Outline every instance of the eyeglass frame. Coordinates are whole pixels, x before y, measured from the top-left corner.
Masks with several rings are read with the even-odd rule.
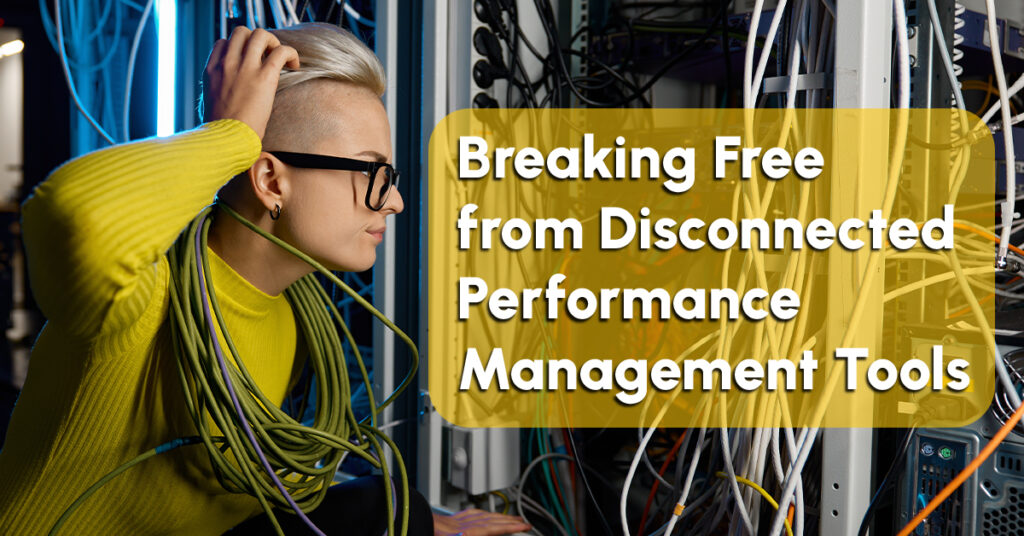
[[[392,188],[397,189],[401,174],[389,163],[374,161],[366,161],[343,157],[285,151],[266,151],[287,165],[304,169],[324,169],[363,172],[367,174],[369,181],[364,202],[367,208],[373,211],[380,211],[386,203]],[[374,208],[370,202],[377,173],[381,168],[385,168],[385,176],[390,177],[388,189],[382,196],[378,207]]]

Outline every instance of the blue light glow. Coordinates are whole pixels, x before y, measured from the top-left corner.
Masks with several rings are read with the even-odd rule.
[[[157,120],[157,136],[166,136],[172,134],[175,128],[175,75],[176,53],[176,0],[156,0],[156,19],[158,38]]]

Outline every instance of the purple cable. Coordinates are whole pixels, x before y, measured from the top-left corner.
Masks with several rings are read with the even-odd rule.
[[[204,214],[197,228],[195,236],[196,261],[205,316],[221,372],[234,406],[236,413],[243,424],[243,428],[250,443],[254,448],[264,468],[279,490],[296,513],[313,532],[320,536],[326,536],[304,513],[285,489],[283,485],[271,467],[259,445],[243,412],[230,379],[225,359],[221,350],[214,326],[212,316],[206,294],[205,280],[201,258],[201,230],[208,215]]]

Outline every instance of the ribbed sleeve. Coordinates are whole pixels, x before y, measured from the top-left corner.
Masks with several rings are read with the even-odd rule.
[[[154,138],[99,150],[65,163],[40,184],[21,208],[30,281],[36,299],[48,320],[71,334],[88,337],[125,328],[141,314],[156,283],[156,261],[165,254],[179,233],[227,181],[250,166],[260,154],[261,142],[254,130],[237,120],[219,120],[167,138]]]
[[[23,207],[23,229],[31,286],[48,321],[33,347],[29,370],[0,453],[0,535],[46,534],[65,510],[93,484],[126,461],[172,439],[196,435],[182,389],[168,317],[169,263],[164,255],[190,220],[212,201],[218,189],[257,159],[261,146],[258,136],[244,123],[225,119],[164,139],[151,139],[94,152],[64,164],[42,183]],[[60,535],[161,534],[218,535],[260,510],[255,497],[226,491],[217,480],[203,447],[192,445],[155,456],[127,470],[89,496],[65,523]],[[255,288],[209,248],[211,276],[224,323],[255,383],[279,405],[295,372],[296,326],[286,295],[270,296]]]

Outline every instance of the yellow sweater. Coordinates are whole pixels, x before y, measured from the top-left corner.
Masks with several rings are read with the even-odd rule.
[[[106,473],[141,453],[174,438],[195,434],[184,408],[167,322],[169,270],[165,254],[181,231],[231,177],[252,165],[262,148],[258,135],[242,122],[222,119],[165,139],[151,139],[97,151],[64,164],[42,183],[23,207],[23,231],[33,293],[48,320],[33,349],[26,383],[17,403],[0,456],[0,534],[46,534],[69,504]],[[215,479],[204,448],[196,444],[154,457],[118,476],[84,503],[63,527],[62,534],[218,534],[260,511],[256,499],[224,491]],[[296,332],[292,311],[284,296],[269,296],[250,284],[210,250],[211,273],[225,321],[248,371],[271,400],[283,402],[295,362]]]

